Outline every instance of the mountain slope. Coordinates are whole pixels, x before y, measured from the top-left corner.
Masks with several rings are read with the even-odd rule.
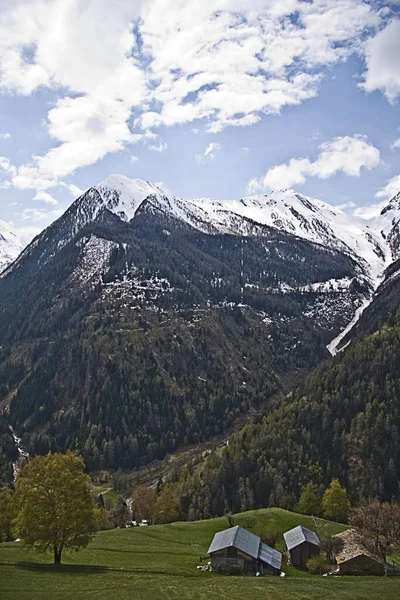
[[[10,225],[0,219],[0,272],[13,262],[18,256],[26,245],[26,243]]]
[[[208,497],[212,497],[215,514],[222,514],[227,507],[232,510],[269,505],[293,508],[303,486],[310,481],[318,485],[328,485],[332,477],[338,477],[346,487],[353,502],[376,496],[384,500],[400,500],[400,381],[398,375],[400,360],[400,260],[387,273],[371,304],[363,314],[355,331],[351,345],[331,361],[318,367],[292,395],[267,414],[259,424],[248,426],[230,438],[228,447],[208,458],[200,474],[195,472],[190,476],[185,468],[180,475],[179,493],[192,499],[189,507],[195,519],[207,513]]]
[[[72,448],[84,454],[90,469],[140,466],[185,444],[198,442],[229,430],[247,415],[267,405],[273,393],[286,393],[298,378],[328,355],[325,346],[350,319],[369,293],[370,285],[359,259],[334,247],[327,247],[257,222],[228,209],[210,221],[209,209],[168,196],[153,184],[112,176],[77,199],[64,215],[38,236],[0,278],[0,401],[27,450],[33,453]]]

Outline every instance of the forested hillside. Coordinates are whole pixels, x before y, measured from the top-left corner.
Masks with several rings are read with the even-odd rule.
[[[132,469],[187,444],[197,443],[228,431],[251,411],[260,409],[276,391],[286,393],[298,378],[328,355],[325,345],[338,331],[343,318],[349,319],[363,292],[356,280],[346,289],[313,290],[313,282],[345,279],[349,282],[355,273],[354,262],[347,256],[267,227],[254,226],[254,236],[206,235],[145,204],[131,223],[125,223],[110,213],[84,227],[69,243],[62,245],[66,225],[54,224],[40,240],[31,245],[12,270],[0,282],[0,331],[3,343],[0,353],[0,402],[9,409],[9,418],[28,451],[33,454],[71,448],[84,455],[89,469]]]
[[[400,381],[399,377],[400,349],[400,278],[395,275],[400,267],[398,262],[388,273],[386,281],[379,289],[373,302],[361,319],[357,335],[350,345],[333,360],[318,367],[292,395],[265,416],[260,423],[245,427],[230,438],[229,445],[222,451],[214,452],[199,468],[186,467],[180,472],[179,491],[187,503],[187,510],[191,518],[222,513],[228,509],[233,511],[262,506],[275,505],[283,507],[294,507],[302,487],[309,482],[326,486],[333,477],[338,477],[346,487],[353,502],[365,498],[377,496],[383,500],[400,500]]]
[[[8,485],[12,482],[13,474],[13,463],[18,459],[18,450],[9,427],[9,425],[4,417],[0,414],[0,488],[4,485]]]

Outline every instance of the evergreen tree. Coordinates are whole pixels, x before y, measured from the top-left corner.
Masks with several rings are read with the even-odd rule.
[[[298,503],[295,508],[295,511],[302,514],[320,516],[322,511],[321,498],[318,492],[318,487],[310,482],[310,483],[303,487]]]

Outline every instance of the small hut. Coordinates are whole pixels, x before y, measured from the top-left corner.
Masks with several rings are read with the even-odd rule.
[[[279,575],[281,571],[282,554],[269,546],[261,542],[260,538],[254,534],[239,526],[236,526],[217,533],[216,533],[207,553],[210,555],[212,567],[217,570],[226,571],[235,571],[243,573],[254,574],[257,572],[264,574]]]
[[[320,548],[320,541],[316,533],[302,526],[297,526],[283,534],[286,548],[290,558],[290,564],[296,567],[305,568],[308,560],[319,554]]]
[[[334,536],[340,538],[343,542],[343,547],[336,557],[337,567],[335,574],[342,575],[358,575],[369,576],[373,575],[380,576],[386,575],[393,576],[400,576],[400,570],[396,566],[388,564],[379,556],[368,549],[359,533],[352,528]]]

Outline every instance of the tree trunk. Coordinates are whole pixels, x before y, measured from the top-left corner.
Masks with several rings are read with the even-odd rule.
[[[60,549],[56,546],[54,546],[54,564],[56,565],[60,565],[61,563],[61,558],[62,550]]]

